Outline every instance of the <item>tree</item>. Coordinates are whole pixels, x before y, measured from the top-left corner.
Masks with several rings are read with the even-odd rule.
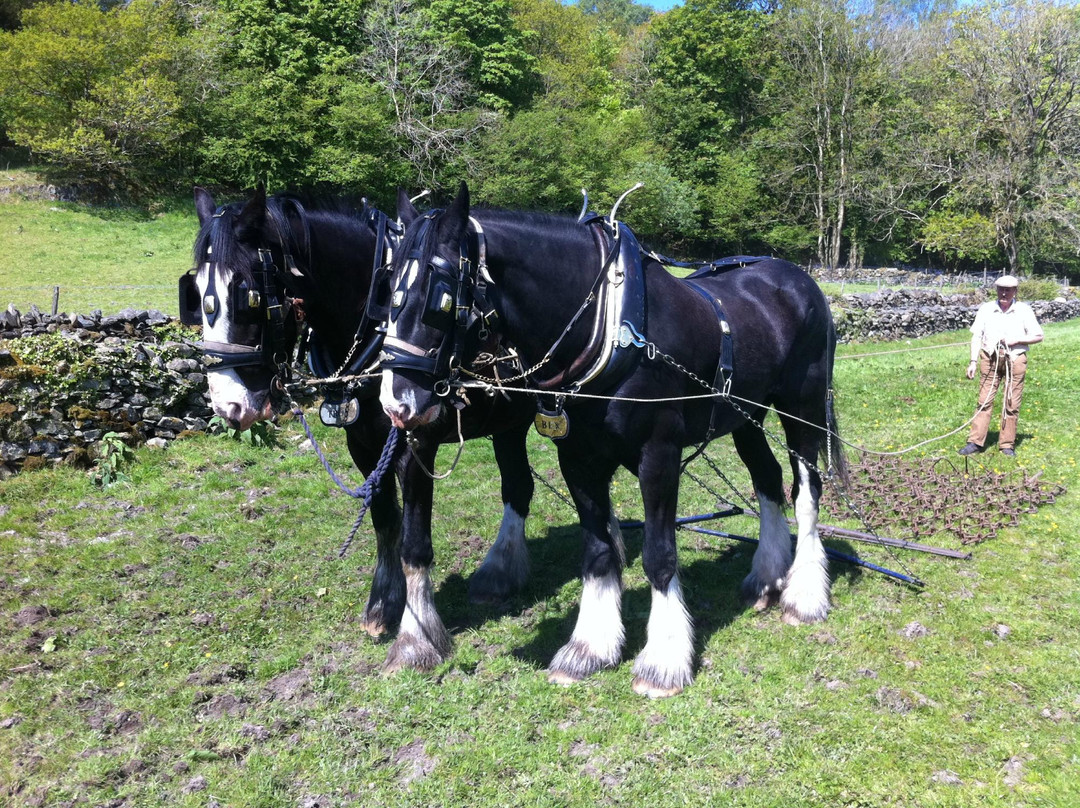
[[[621,37],[628,37],[634,29],[646,23],[653,17],[655,12],[647,6],[638,5],[634,0],[577,0],[575,6],[587,14],[596,17],[603,27],[616,33]]]
[[[775,66],[764,94],[772,126],[763,136],[770,153],[772,190],[786,213],[813,229],[815,258],[829,269],[840,265],[850,206],[857,196],[859,142],[873,136],[863,112],[874,105],[876,59],[859,18],[852,15],[845,0],[804,0],[781,7],[769,27],[774,38]]]
[[[1011,272],[1017,273],[1023,265],[1031,266],[1036,255],[1054,249],[1054,243],[1074,253],[1080,249],[1080,223],[1074,203],[1080,157],[1080,111],[1076,92],[1080,86],[1080,14],[1076,8],[1023,0],[1011,3],[995,3],[963,9],[953,16],[941,64],[951,90],[951,107],[944,132],[951,136],[940,145],[947,147],[941,170],[951,185],[949,194],[954,205],[981,212],[992,221]]]
[[[208,72],[218,79],[198,106],[204,135],[201,147],[201,172],[208,181],[250,187],[262,182],[272,187],[311,185],[327,179],[326,158],[340,142],[338,131],[326,121],[342,122],[340,93],[347,91],[348,82],[342,80],[362,41],[358,20],[363,19],[366,0],[222,0],[208,12],[199,33]]]
[[[541,86],[535,71],[535,60],[529,51],[530,32],[521,30],[515,24],[510,0],[430,0],[426,15],[430,23],[425,29],[429,38],[438,43],[452,47],[466,62],[465,78],[478,94],[474,101],[482,106],[504,111],[526,105],[534,92]]]
[[[0,108],[12,139],[46,162],[49,179],[60,184],[75,185],[98,194],[138,195],[148,193],[167,178],[191,128],[181,89],[184,20],[175,3],[133,0],[130,4],[104,12],[95,4],[61,2],[38,5],[25,12],[21,30],[0,35]]]
[[[492,113],[469,107],[468,100],[474,90],[466,78],[467,62],[461,54],[432,35],[429,18],[412,12],[408,3],[392,0],[376,8],[365,21],[363,30],[366,49],[358,62],[359,72],[376,87],[391,111],[391,128],[399,158],[407,162],[419,184],[438,186],[444,167],[456,160],[468,160],[468,145],[494,122]]]
[[[698,212],[681,223],[683,242],[696,242],[697,248],[711,252],[725,249],[742,250],[755,245],[754,226],[760,221],[763,199],[757,152],[750,139],[755,128],[754,105],[760,93],[766,17],[739,0],[696,0],[655,18],[650,24],[639,76],[634,81],[652,142],[662,145],[666,163],[677,177],[690,186]]]
[[[518,27],[530,34],[526,41],[542,83],[543,104],[569,109],[584,108],[612,111],[624,106],[625,92],[614,73],[619,56],[621,40],[603,27],[597,18],[587,15],[577,5],[565,5],[556,0],[515,0],[514,13]]]

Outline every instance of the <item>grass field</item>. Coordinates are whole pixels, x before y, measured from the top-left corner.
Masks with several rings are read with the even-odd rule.
[[[966,465],[970,487],[988,486],[988,470],[1031,475],[1069,487],[1068,493],[977,547],[967,562],[829,540],[829,545],[923,579],[922,590],[843,563],[832,566],[834,610],[826,624],[801,628],[784,627],[777,614],[746,611],[736,597],[753,548],[688,532],[681,533],[682,577],[697,630],[698,668],[694,684],[676,699],[652,703],[631,693],[631,659],[643,643],[650,599],[640,566],[640,534],[629,531],[624,612],[628,637],[625,663],[570,689],[547,685],[543,667],[571,631],[580,589],[574,512],[546,488],[539,489],[527,527],[534,568],[527,590],[502,609],[469,607],[465,584],[495,534],[500,511],[490,442],[471,442],[453,475],[436,486],[436,603],[455,636],[455,655],[432,674],[380,674],[387,646],[363,635],[357,622],[369,589],[375,550],[367,525],[345,561],[335,557],[358,506],[333,488],[292,422],[281,426],[278,448],[258,448],[207,435],[175,442],[164,452],[140,449],[126,481],[101,490],[83,472],[57,468],[0,482],[0,803],[12,806],[478,806],[709,805],[754,806],[1074,806],[1080,804],[1080,552],[1078,548],[1080,321],[1047,326],[1047,341],[1033,352],[1016,460],[988,451]],[[852,444],[893,451],[957,429],[970,416],[976,389],[964,377],[964,334],[900,344],[842,347],[836,370],[841,430]],[[940,457],[956,463],[963,432],[913,451],[910,462],[928,468]],[[534,435],[529,452],[540,475],[560,487],[552,445]],[[635,481],[623,473],[613,487],[622,518],[641,516]],[[739,488],[748,483],[728,441],[720,440],[710,454]],[[686,481],[680,512],[699,513],[713,507],[712,496]],[[349,467],[341,433],[318,429],[337,469]],[[733,517],[717,527],[738,534],[757,535],[753,521]],[[723,491],[708,467],[691,468]],[[838,510],[824,519],[860,526]],[[902,531],[901,512],[886,532]],[[950,535],[930,542],[958,547]]]
[[[52,310],[54,290],[59,285],[59,312],[88,313],[98,308],[108,315],[127,307],[160,310],[168,314],[177,315],[177,277],[191,266],[192,247],[198,226],[192,203],[179,203],[154,213],[128,209],[93,208],[69,203],[22,199],[15,193],[0,204],[0,291],[0,308],[12,304],[23,313],[36,304],[44,313]],[[21,175],[8,179],[26,181],[33,179]]]

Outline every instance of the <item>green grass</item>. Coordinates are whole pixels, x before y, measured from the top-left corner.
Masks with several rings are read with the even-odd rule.
[[[0,253],[0,307],[13,306],[24,313],[34,304],[46,313],[51,312],[55,287],[59,286],[59,311],[86,314],[98,308],[108,315],[125,308],[154,308],[175,316],[178,312],[176,285],[179,275],[191,267],[191,253],[198,226],[192,205],[179,205],[157,212],[93,207],[68,203],[21,199],[16,193],[0,203],[0,241],[5,247]]]
[[[580,587],[576,516],[542,487],[527,526],[535,570],[527,590],[502,609],[469,607],[465,585],[498,528],[498,482],[489,441],[472,441],[452,476],[435,489],[436,603],[455,636],[454,656],[432,674],[381,675],[387,645],[369,639],[358,626],[375,559],[367,524],[344,562],[335,555],[356,514],[358,504],[335,491],[291,422],[282,426],[280,448],[260,449],[212,436],[177,441],[165,453],[140,448],[128,482],[100,490],[82,472],[57,468],[0,482],[0,802],[5,805],[246,806],[350,805],[427,806],[707,805],[760,806],[1071,806],[1080,804],[1080,590],[1076,462],[1080,449],[1080,321],[1046,326],[1047,340],[1033,350],[1015,462],[989,451],[969,463],[972,486],[990,469],[1020,469],[1068,487],[1070,492],[973,549],[969,562],[830,542],[927,582],[921,591],[855,567],[834,563],[833,613],[824,625],[784,627],[777,614],[746,611],[736,597],[753,548],[683,532],[680,548],[683,581],[697,630],[699,668],[693,685],[677,698],[653,703],[630,692],[631,659],[643,643],[649,602],[640,562],[640,533],[629,532],[624,614],[628,636],[626,660],[617,668],[566,690],[546,684],[543,667],[572,629]],[[975,386],[964,378],[963,333],[907,343],[842,347],[836,373],[842,432],[851,443],[885,451],[954,430],[972,414]],[[912,452],[911,462],[956,461],[962,433]],[[635,481],[624,473],[613,488],[623,518],[641,515]],[[553,446],[534,436],[530,456],[538,471],[558,483]],[[739,487],[748,481],[726,439],[710,453]],[[336,469],[349,469],[342,434],[319,428]],[[687,481],[680,511],[695,514],[711,506],[711,497]],[[14,616],[34,605],[49,610],[41,623],[17,626]],[[754,523],[729,519],[719,529],[754,536]],[[454,454],[445,448],[438,463],[445,470]]]

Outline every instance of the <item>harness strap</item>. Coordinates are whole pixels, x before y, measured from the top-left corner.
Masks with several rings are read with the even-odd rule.
[[[721,391],[725,399],[730,390],[733,370],[733,341],[730,327],[722,308],[721,301],[699,285],[689,280],[685,280],[686,286],[696,292],[708,302],[716,315],[721,331],[721,349],[717,368],[714,378],[713,389]],[[717,401],[714,405],[710,415],[710,422],[707,434],[706,441],[710,440],[715,430],[717,413],[721,402]]]

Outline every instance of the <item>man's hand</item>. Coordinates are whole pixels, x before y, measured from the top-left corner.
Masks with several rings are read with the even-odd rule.
[[[973,380],[976,374],[977,364],[976,360],[972,360],[967,366],[966,375],[969,380]]]

